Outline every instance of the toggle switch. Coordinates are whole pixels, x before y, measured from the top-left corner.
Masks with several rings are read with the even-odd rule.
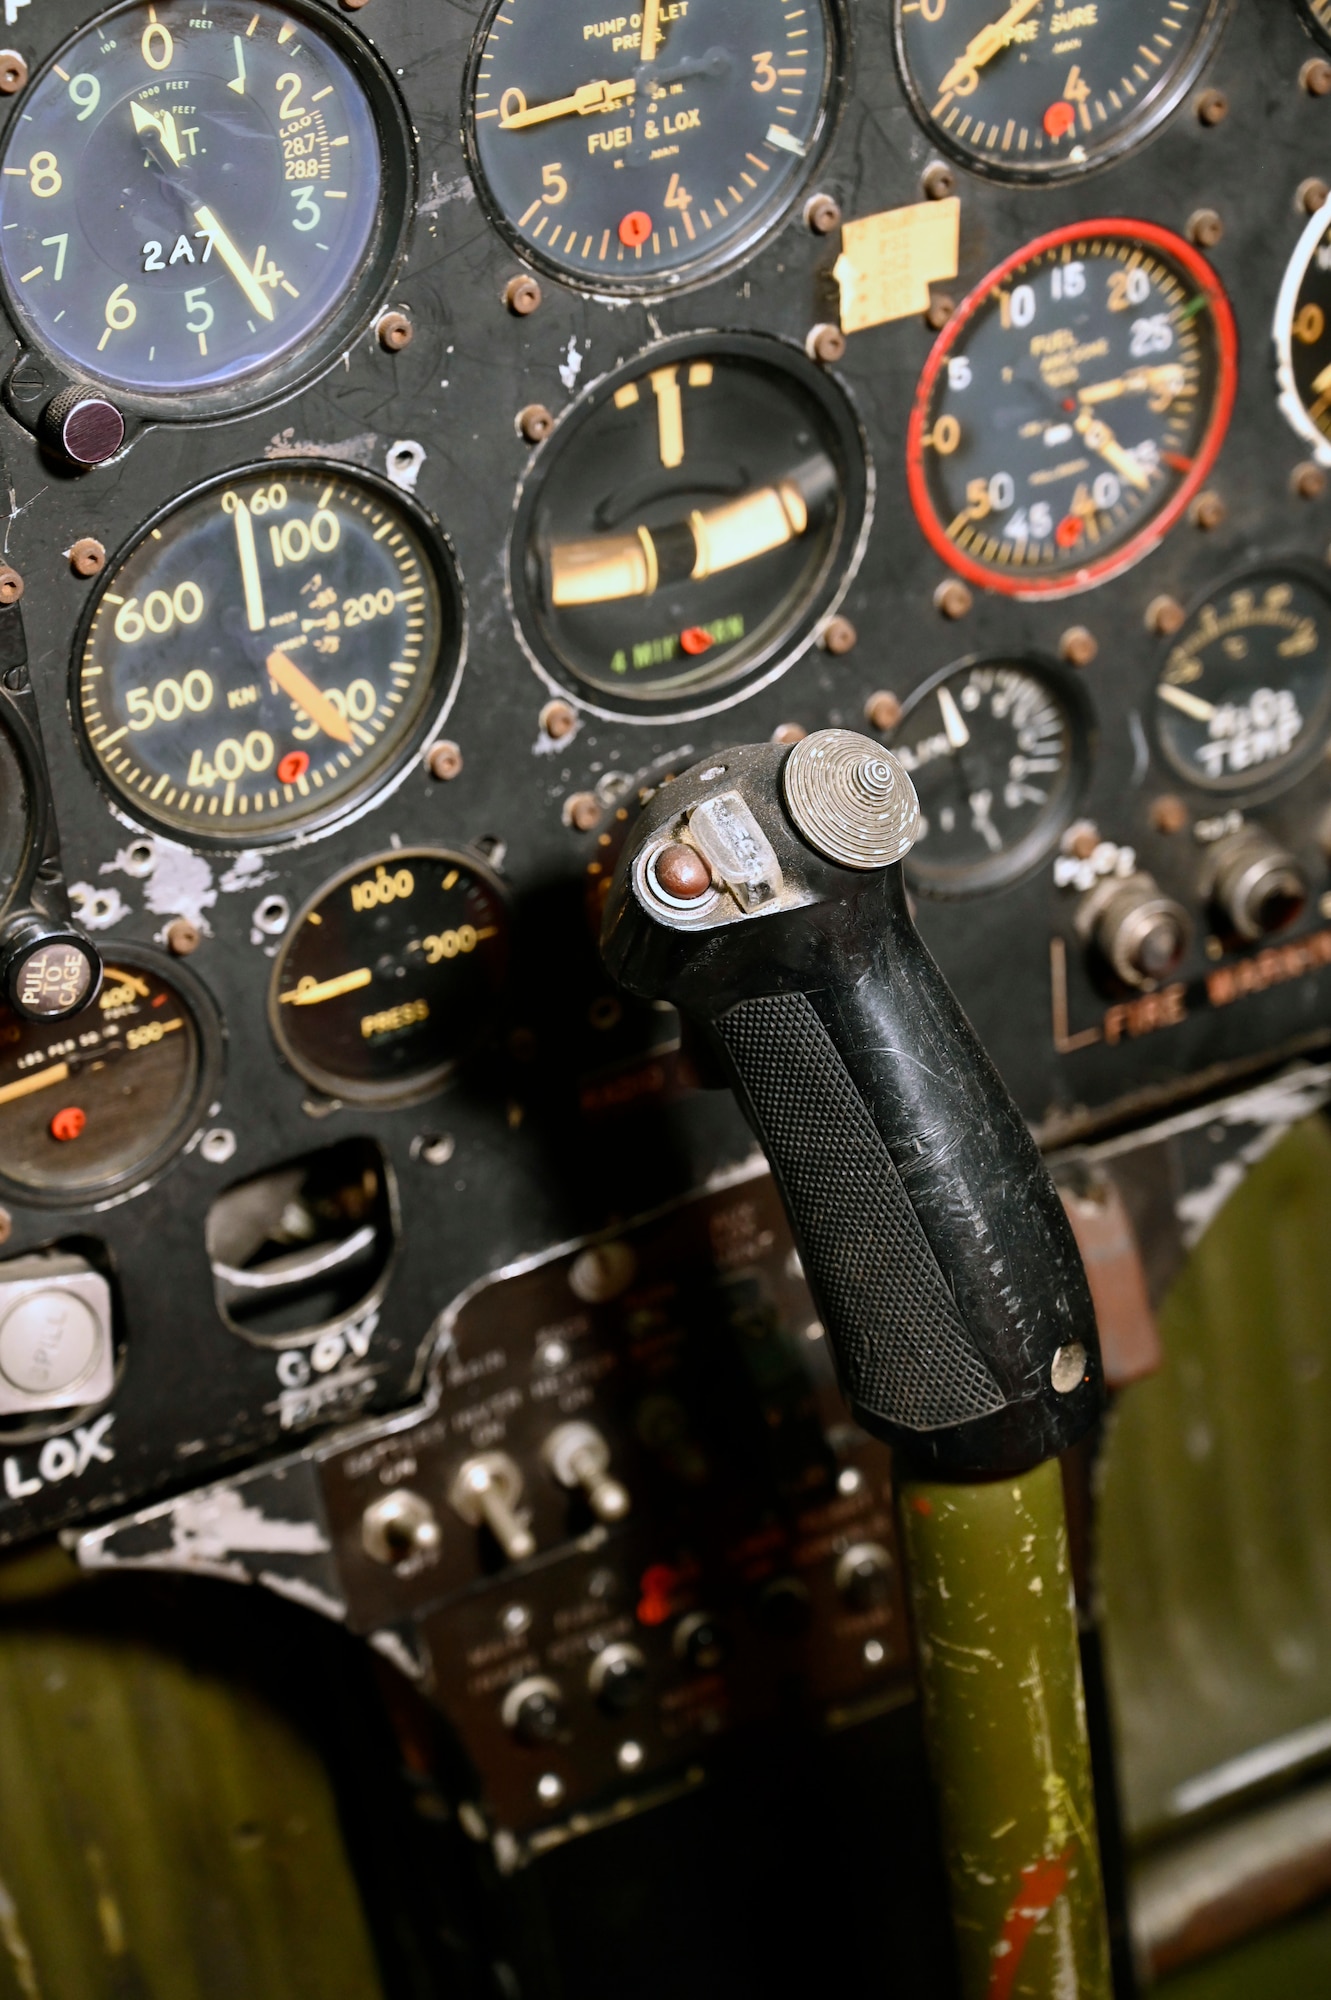
[[[1300,915],[1307,901],[1310,886],[1298,860],[1264,829],[1249,822],[1219,842],[1209,855],[1210,897],[1239,938],[1250,943],[1284,929]]]
[[[609,1473],[610,1452],[606,1440],[597,1429],[584,1421],[570,1421],[558,1427],[546,1440],[542,1450],[544,1460],[558,1482],[568,1490],[582,1489],[595,1516],[604,1523],[618,1522],[628,1514],[631,1502],[627,1489]]]
[[[1137,873],[1124,878],[1107,878],[1082,898],[1074,920],[1082,942],[1093,944],[1110,969],[1127,985],[1150,991],[1171,975],[1181,963],[1191,937],[1191,922],[1182,906],[1162,892],[1150,874]]]
[[[551,1742],[563,1733],[565,1720],[564,1699],[559,1684],[544,1675],[532,1675],[521,1680],[508,1689],[501,1710],[503,1723],[522,1744],[533,1747]]]
[[[510,1562],[522,1561],[534,1554],[537,1546],[524,1518],[516,1512],[523,1488],[521,1471],[506,1453],[494,1452],[471,1456],[460,1467],[448,1492],[449,1505],[469,1526],[487,1526]]]
[[[437,1553],[443,1541],[440,1526],[432,1507],[423,1497],[405,1488],[396,1488],[369,1504],[362,1515],[362,1540],[365,1550],[375,1561],[395,1567],[414,1556],[428,1558]]]

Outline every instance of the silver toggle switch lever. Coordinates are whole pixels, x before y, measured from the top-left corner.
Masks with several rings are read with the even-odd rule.
[[[602,1433],[583,1421],[570,1421],[558,1427],[547,1439],[542,1449],[544,1459],[557,1481],[568,1490],[582,1489],[596,1518],[606,1523],[619,1522],[629,1513],[630,1497],[626,1488],[609,1473],[610,1449]]]
[[[471,1456],[460,1467],[448,1492],[449,1505],[469,1526],[487,1526],[510,1561],[522,1561],[536,1553],[536,1543],[523,1517],[516,1512],[523,1485],[520,1469],[506,1453],[493,1452]]]

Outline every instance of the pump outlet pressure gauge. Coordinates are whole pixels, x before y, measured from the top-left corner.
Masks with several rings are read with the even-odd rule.
[[[595,20],[576,0],[498,0],[478,34],[469,78],[468,140],[487,206],[503,232],[529,260],[593,291],[657,291],[737,259],[786,210],[811,169],[828,122],[830,93],[838,62],[837,22],[830,0],[732,0],[720,11],[703,0],[646,0],[641,12]]]
[[[80,375],[110,386],[143,410],[185,411],[233,400],[248,384],[265,394],[336,347],[367,311],[392,262],[409,175],[406,139],[394,89],[361,41],[324,8],[222,0],[202,10],[184,0],[133,1],[84,28],[38,75],[12,117],[0,161],[0,273],[15,320],[37,344]]]
[[[457,675],[461,621],[457,587],[445,548],[421,512],[393,487],[361,471],[300,461],[242,469],[212,482],[158,516],[109,572],[91,611],[77,671],[77,711],[89,753],[106,785],[136,817],[203,844],[253,842],[342,816],[384,785],[427,736]]]
[[[1151,224],[1114,219],[1067,226],[1030,244],[989,275],[963,303],[940,337],[921,377],[907,435],[908,478],[915,511],[929,543],[955,570],[982,586],[1021,598],[1058,597],[1090,587],[1122,572],[1157,544],[1203,483],[1223,441],[1236,391],[1237,353],[1233,315],[1213,271],[1184,240]]]
[[[1066,6],[1063,0],[1014,0],[1005,9],[991,0],[893,0],[898,61],[912,106],[935,140],[964,164],[1008,181],[1048,181],[1078,174],[1117,156],[1145,136],[1171,111],[1197,75],[1227,10],[1228,0],[1104,0],[1097,6]]]

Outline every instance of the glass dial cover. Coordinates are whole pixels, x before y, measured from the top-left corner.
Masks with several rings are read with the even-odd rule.
[[[598,385],[569,413],[534,465],[516,517],[511,574],[520,627],[542,668],[621,711],[662,703],[689,706],[758,671],[806,639],[844,577],[866,504],[866,473],[859,430],[835,386],[799,354],[762,339],[692,339],[666,344]]]
[[[639,15],[592,20],[574,0],[498,0],[478,34],[469,80],[468,139],[485,200],[500,227],[530,260],[592,290],[658,290],[737,258],[787,209],[813,165],[825,126],[837,44],[836,23],[826,0],[732,0],[721,13],[699,0],[650,0]]]
[[[1273,331],[1276,350],[1280,408],[1293,429],[1311,444],[1318,460],[1331,465],[1331,320],[1331,199],[1318,210],[1302,231],[1280,287]]]
[[[62,48],[26,91],[0,154],[0,274],[16,319],[36,343],[74,369],[151,409],[192,394],[197,401],[228,399],[259,375],[309,366],[311,340],[325,351],[346,333],[349,313],[382,271],[386,218],[407,171],[389,84],[333,16],[264,0],[220,0],[203,12],[182,0],[133,1],[84,29]]]
[[[1216,793],[1261,796],[1290,783],[1315,763],[1331,733],[1331,595],[1319,579],[1289,564],[1251,571],[1206,598],[1171,642],[1156,689],[1155,724],[1160,748],[1174,771],[1193,784]]]
[[[1155,546],[1188,505],[1209,472],[1226,431],[1236,385],[1237,351],[1233,316],[1215,275],[1188,243],[1155,225],[1114,220],[1071,225],[1036,240],[986,277],[944,328],[921,377],[908,430],[908,479],[917,518],[936,552],[970,581],[1018,597],[1063,596],[1116,576]]]
[[[384,783],[426,735],[456,671],[460,642],[460,606],[447,552],[420,511],[387,483],[349,468],[277,461],[225,475],[165,511],[110,568],[92,608],[77,672],[77,711],[91,756],[106,783],[136,816],[198,841],[244,842],[340,816]]]
[[[1026,182],[1064,178],[1086,171],[1123,152],[1166,117],[1195,77],[1226,12],[1228,0],[1122,0],[1070,8],[1061,0],[1016,0],[1004,11],[991,0],[894,0],[897,55],[903,79],[918,116],[939,144],[965,164],[1000,178]]]
[[[279,1049],[299,1074],[334,1097],[365,1103],[392,1104],[415,1102],[441,1088],[457,1063],[488,1031],[507,967],[508,919],[502,888],[476,858],[439,850],[397,849],[359,862],[322,889],[293,925],[275,967],[268,1014]]]

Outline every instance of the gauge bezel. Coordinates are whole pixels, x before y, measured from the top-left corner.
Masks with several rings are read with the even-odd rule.
[[[1052,601],[1086,591],[1119,576],[1155,549],[1185,512],[1211,472],[1227,432],[1238,386],[1238,336],[1233,310],[1216,273],[1191,245],[1167,228],[1129,217],[1093,217],[1045,233],[1027,242],[987,273],[958,306],[927,357],[915,392],[907,430],[906,471],[912,511],[924,537],[949,568],[980,588],[1021,601]],[[1215,333],[1216,379],[1208,420],[1191,469],[1171,498],[1125,541],[1097,561],[1046,578],[985,568],[953,544],[934,507],[924,461],[924,435],[932,396],[943,366],[967,327],[1003,280],[1052,249],[1110,237],[1125,238],[1151,247],[1183,268],[1194,285],[1205,295]]]
[[[475,32],[464,73],[461,115],[464,156],[483,213],[514,254],[535,270],[572,290],[591,297],[649,301],[684,295],[744,263],[798,213],[800,201],[822,163],[840,121],[846,97],[852,37],[845,0],[816,0],[827,23],[827,51],[820,91],[820,114],[799,174],[792,178],[782,199],[754,212],[753,224],[692,264],[644,278],[585,278],[546,255],[512,223],[493,194],[480,159],[475,130],[476,77],[492,22],[506,0],[489,0]]]
[[[917,84],[906,54],[901,0],[893,0],[893,40],[898,78],[913,115],[930,141],[957,163],[980,178],[1011,186],[1048,186],[1080,179],[1112,165],[1148,141],[1177,109],[1211,57],[1232,10],[1233,0],[1209,0],[1208,10],[1187,61],[1168,86],[1161,85],[1159,96],[1147,98],[1109,144],[1085,161],[1074,161],[1065,157],[1048,166],[1004,167],[971,153],[935,122]]]
[[[23,366],[27,354],[37,354],[60,379],[102,393],[124,412],[171,422],[255,413],[322,375],[371,322],[402,258],[415,207],[417,176],[414,138],[406,108],[388,69],[366,38],[338,15],[307,0],[270,0],[270,4],[298,19],[335,49],[364,93],[379,141],[380,195],[372,236],[340,304],[326,319],[266,367],[209,388],[174,389],[155,394],[103,382],[94,371],[46,344],[41,328],[27,316],[0,263],[0,301],[19,340],[20,352],[5,373],[6,386]],[[142,4],[143,0],[123,0],[80,24],[43,63],[16,102],[27,103],[74,43]],[[9,142],[11,121],[0,128],[0,151]]]
[[[0,729],[12,747],[19,765],[25,790],[25,843],[19,865],[10,882],[0,882],[0,917],[19,902],[29,888],[36,866],[45,847],[45,838],[50,809],[47,794],[47,782],[38,748],[26,720],[10,695],[0,691]]]
[[[396,791],[440,732],[456,699],[467,659],[468,629],[466,595],[453,547],[437,521],[415,498],[384,477],[360,465],[328,458],[274,458],[234,466],[177,495],[139,526],[106,564],[76,630],[71,660],[70,703],[78,746],[103,796],[125,824],[158,832],[177,842],[188,834],[188,844],[203,851],[224,853],[243,848],[263,854],[322,837],[347,826]],[[177,513],[214,491],[250,477],[279,479],[284,475],[317,476],[321,471],[338,480],[367,485],[385,505],[403,514],[420,543],[440,593],[441,631],[446,631],[450,607],[454,623],[456,657],[449,671],[442,650],[433,670],[434,691],[423,706],[414,727],[389,760],[365,773],[363,782],[342,794],[323,811],[316,805],[307,816],[271,829],[249,821],[250,838],[238,827],[230,837],[160,818],[116,788],[94,751],[84,723],[80,687],[83,660],[93,621],[104,596],[127,560]]]
[[[275,957],[265,1005],[269,1028],[278,1055],[297,1076],[335,1102],[354,1104],[363,1109],[390,1111],[411,1107],[440,1094],[472,1052],[473,1044],[416,1080],[378,1086],[349,1082],[294,1051],[286,1036],[279,996],[290,948],[315,910],[346,883],[381,864],[396,868],[418,856],[459,867],[480,878],[511,919],[511,892],[482,854],[467,847],[451,848],[417,842],[371,852],[359,857],[324,881],[301,906],[285,929],[282,945]]]
[[[517,490],[506,555],[506,589],[516,638],[526,658],[550,693],[604,719],[647,725],[692,720],[719,713],[780,677],[811,648],[853,581],[864,552],[874,513],[875,473],[864,428],[844,386],[793,344],[771,335],[700,331],[676,336],[644,348],[595,381],[562,411],[549,437],[537,448]],[[655,699],[625,697],[622,703],[585,683],[544,642],[526,575],[526,552],[537,501],[566,444],[582,423],[602,408],[624,382],[638,379],[649,369],[710,356],[736,357],[786,372],[811,395],[828,418],[837,450],[842,519],[834,541],[796,619],[728,680]]]
[[[14,1203],[35,1209],[98,1210],[144,1193],[202,1130],[206,1109],[216,1099],[224,1068],[225,1032],[217,1005],[197,975],[180,960],[137,942],[109,942],[102,955],[147,973],[177,991],[194,1025],[197,1062],[195,1079],[186,1106],[166,1137],[132,1168],[74,1189],[37,1188],[8,1176],[0,1159],[0,1188]]]
[[[1319,19],[1312,0],[1295,0],[1295,4],[1307,30],[1311,37],[1327,49],[1331,49],[1331,7],[1328,7],[1328,17],[1326,21]],[[1327,5],[1327,0],[1322,0],[1322,5]]]
[[[1282,278],[1277,299],[1272,329],[1276,361],[1278,407],[1293,431],[1311,446],[1314,458],[1322,465],[1331,465],[1331,438],[1319,430],[1309,415],[1297,388],[1293,370],[1292,329],[1298,296],[1311,261],[1321,239],[1331,227],[1331,196],[1310,218],[1300,234]]]
[[[1207,602],[1213,603],[1262,573],[1276,581],[1276,573],[1292,576],[1324,601],[1326,611],[1325,632],[1331,640],[1331,572],[1302,555],[1276,555],[1264,560],[1246,561],[1231,567],[1191,599],[1178,630],[1161,641],[1156,652],[1157,665],[1151,683],[1151,716],[1149,728],[1152,749],[1170,775],[1216,807],[1221,804],[1247,808],[1280,796],[1310,774],[1323,757],[1331,737],[1331,701],[1320,731],[1310,733],[1309,743],[1293,753],[1264,779],[1248,785],[1212,785],[1181,763],[1170,753],[1160,726],[1158,688],[1166,659],[1190,628]],[[1331,661],[1327,671],[1331,681]]]
[[[920,865],[921,853],[917,845],[903,865],[911,887],[937,901],[958,901],[1008,885],[1032,872],[1056,846],[1062,833],[1075,817],[1090,785],[1098,730],[1094,707],[1083,681],[1048,654],[1014,649],[1010,654],[986,649],[938,667],[904,699],[901,715],[887,740],[891,748],[910,714],[942,684],[976,669],[1009,669],[1043,684],[1060,706],[1067,722],[1068,758],[1062,794],[1055,809],[1011,848],[987,860],[936,872]]]

